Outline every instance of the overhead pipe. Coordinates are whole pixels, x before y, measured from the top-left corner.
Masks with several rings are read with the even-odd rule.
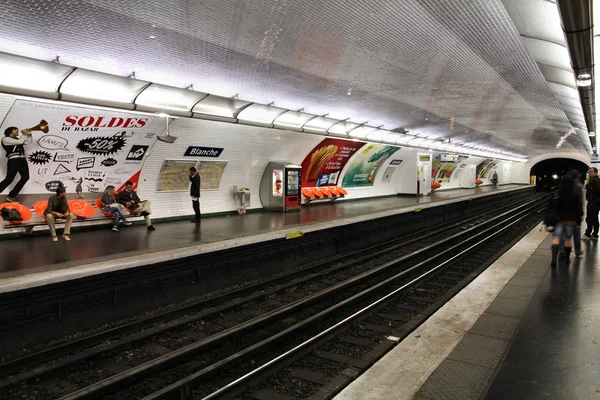
[[[568,49],[570,54],[571,62],[577,84],[586,125],[589,133],[596,132],[595,90],[593,40],[593,0],[556,0],[561,19],[561,23],[565,36]],[[592,148],[596,148],[596,142],[595,137],[589,137]]]

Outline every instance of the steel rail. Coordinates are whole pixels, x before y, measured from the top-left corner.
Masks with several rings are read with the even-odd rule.
[[[134,380],[139,379],[158,370],[183,361],[188,358],[192,357],[202,351],[227,342],[235,335],[241,335],[245,332],[258,328],[276,319],[303,308],[323,299],[323,297],[338,293],[376,275],[411,259],[420,254],[426,254],[429,250],[441,248],[440,246],[458,238],[466,240],[448,248],[434,257],[436,258],[459,246],[471,241],[482,234],[480,233],[470,236],[474,231],[491,224],[506,217],[514,218],[516,210],[521,210],[516,215],[527,212],[529,207],[535,207],[536,200],[532,200],[482,223],[474,226],[443,240],[433,243],[418,250],[340,283],[282,307],[223,331],[219,333],[150,361],[146,363],[77,391],[61,399],[66,400],[96,398],[115,390]],[[406,272],[401,272],[396,279],[404,276],[415,269],[411,268]]]

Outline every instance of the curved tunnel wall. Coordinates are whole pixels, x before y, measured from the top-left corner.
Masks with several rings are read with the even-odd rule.
[[[174,160],[197,160],[227,162],[218,190],[203,190],[201,204],[203,214],[232,211],[236,209],[233,186],[250,188],[253,194],[250,208],[261,208],[258,193],[261,178],[268,161],[284,161],[300,164],[320,142],[329,139],[319,135],[197,119],[180,118],[174,120],[169,127],[169,134],[178,138],[173,145],[157,141],[145,157],[138,188],[141,198],[152,200],[154,217],[171,217],[191,214],[190,195],[185,190],[176,192],[157,191],[158,177],[165,159]],[[380,166],[372,185],[348,188],[348,199],[390,195],[399,193],[416,194],[416,173],[418,156],[428,153],[421,150],[409,148],[399,148],[390,153]],[[218,157],[189,157],[183,156],[190,145],[224,149]],[[18,96],[0,94],[0,121],[4,119]],[[366,144],[349,157],[339,176],[338,185],[342,186],[343,178],[352,164],[370,144]],[[459,181],[452,178],[442,184],[444,189],[459,187]],[[6,172],[6,162],[3,155],[0,159],[0,175],[4,176]],[[463,161],[468,164],[481,162],[483,158],[471,156]],[[47,198],[50,192],[41,190],[38,194],[38,198]],[[384,180],[384,172],[391,166],[394,172]],[[86,194],[86,200],[92,200],[100,195]],[[508,179],[501,178],[501,183],[510,183]],[[36,140],[42,136],[41,132],[36,132]],[[68,188],[69,193],[73,193],[74,185]],[[433,158],[439,153],[429,153]],[[3,125],[12,123],[5,120]],[[357,142],[347,141],[349,145]],[[99,183],[102,187],[107,183]]]

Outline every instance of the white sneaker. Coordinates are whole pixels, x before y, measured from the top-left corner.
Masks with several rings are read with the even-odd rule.
[[[117,232],[118,232],[118,228],[116,226],[112,228],[112,231]]]

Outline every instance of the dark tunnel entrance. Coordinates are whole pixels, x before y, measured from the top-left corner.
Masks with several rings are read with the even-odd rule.
[[[530,175],[536,175],[536,188],[540,191],[547,191],[559,183],[561,177],[574,168],[581,173],[581,181],[584,182],[589,166],[582,162],[577,160],[565,158],[555,158],[542,161],[533,166],[530,171]]]

